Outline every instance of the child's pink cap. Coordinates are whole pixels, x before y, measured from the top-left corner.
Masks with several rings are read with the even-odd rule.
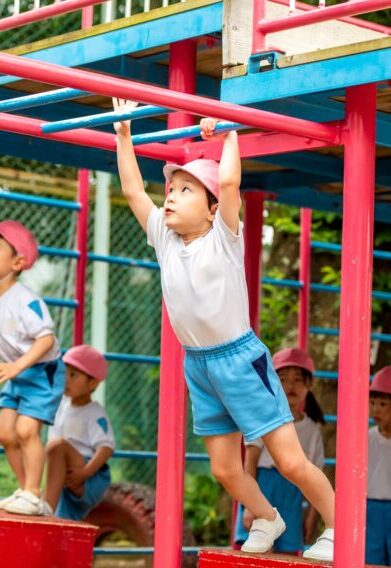
[[[375,374],[372,382],[370,387],[370,391],[372,391],[387,394],[391,394],[391,366],[386,366],[380,370]]]
[[[16,251],[18,255],[24,257],[26,261],[24,268],[26,270],[32,267],[38,257],[38,245],[32,232],[27,229],[24,225],[16,221],[10,220],[6,220],[0,223],[0,236],[4,238]]]
[[[83,344],[70,348],[63,357],[64,363],[71,365],[83,372],[99,381],[105,380],[107,373],[108,365],[105,359],[101,353],[90,345]]]
[[[205,159],[199,159],[189,162],[184,165],[172,164],[164,165],[163,172],[167,182],[171,181],[174,172],[178,171],[183,171],[188,173],[202,183],[206,189],[210,191],[216,198],[218,201],[219,197],[218,168],[219,164],[213,160]]]
[[[312,358],[304,350],[297,348],[285,348],[275,353],[273,357],[273,363],[276,371],[280,370],[280,369],[293,366],[301,368],[308,371],[312,375],[314,371],[314,364]]]

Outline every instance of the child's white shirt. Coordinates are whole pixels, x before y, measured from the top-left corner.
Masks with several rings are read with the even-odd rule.
[[[244,267],[244,242],[241,222],[237,236],[226,226],[217,210],[211,230],[203,236],[198,238],[186,246],[176,232],[166,227],[164,220],[164,210],[154,207],[149,215],[147,225],[148,244],[154,246],[161,271],[161,279],[163,295],[172,326],[180,342],[187,346],[203,347],[221,344],[233,340],[248,331],[250,327],[249,318],[248,295]]]
[[[5,293],[0,296],[0,362],[11,362],[15,361],[29,351],[35,340],[53,333],[54,324],[47,307],[43,300],[27,287],[17,281]],[[37,362],[53,361],[61,356],[60,350],[56,337],[53,347]]]
[[[387,500],[391,500],[391,439],[383,436],[379,431],[378,426],[369,429],[368,442],[368,490],[367,495],[369,499]]]
[[[324,467],[324,448],[320,426],[305,414],[304,415],[303,419],[294,423],[300,443],[308,459],[314,464],[321,469]],[[252,445],[257,447],[262,450],[258,462],[257,467],[261,467],[269,469],[276,466],[265,445],[262,438],[255,439],[256,440],[246,444],[246,446]]]
[[[82,455],[87,458],[91,458],[99,447],[104,447],[115,448],[115,442],[112,427],[104,409],[98,402],[91,402],[85,405],[79,406],[72,405],[69,397],[64,396],[56,415],[54,425],[49,427],[48,436],[48,441],[58,438],[63,438],[68,442]]]

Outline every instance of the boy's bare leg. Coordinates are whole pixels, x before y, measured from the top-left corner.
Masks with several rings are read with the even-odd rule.
[[[54,511],[57,507],[60,496],[66,482],[67,470],[74,468],[83,467],[85,464],[84,457],[65,440],[58,438],[48,443],[46,448],[47,458],[47,466],[45,498]],[[71,491],[80,497],[83,493],[84,485],[81,485],[79,489]]]
[[[267,500],[263,495],[255,479],[244,471],[241,453],[241,443],[242,435],[238,432],[225,435],[209,436],[203,438],[210,458],[211,470],[213,475],[224,487],[234,500],[238,501],[251,511],[255,518],[263,518],[267,520],[274,520],[276,515],[275,511]]]
[[[8,462],[18,481],[20,488],[24,489],[25,481],[25,477],[22,454],[21,447],[16,432],[17,413],[14,409],[4,408],[0,412],[0,444],[2,444],[4,448]]]
[[[32,493],[38,497],[40,496],[40,487],[45,459],[45,451],[40,437],[40,433],[42,425],[41,421],[31,417],[23,415],[19,415],[16,422],[16,431],[21,448],[25,475],[25,480],[24,489]]]
[[[286,478],[297,486],[306,498],[315,508],[320,513],[324,520],[326,528],[334,528],[334,492],[329,481],[323,472],[309,461],[305,455],[301,446],[293,422],[282,426],[263,437],[264,442],[277,468]]]

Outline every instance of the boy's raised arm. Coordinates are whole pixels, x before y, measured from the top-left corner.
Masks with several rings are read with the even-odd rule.
[[[224,222],[233,232],[237,234],[239,227],[239,213],[241,205],[240,192],[239,192],[241,180],[241,163],[238,143],[238,139],[236,131],[232,131],[218,136],[225,138],[221,157],[219,165],[219,208],[220,214]],[[202,138],[206,140],[217,137],[213,133],[218,120],[211,118],[206,118],[201,120]]]
[[[132,211],[142,228],[146,231],[148,217],[150,212],[154,205],[149,195],[145,192],[144,185],[135,155],[130,132],[130,120],[114,123],[114,128],[117,134],[117,157],[119,174],[121,182],[122,191]],[[118,99],[113,99],[113,105],[115,110],[129,110],[138,104]]]

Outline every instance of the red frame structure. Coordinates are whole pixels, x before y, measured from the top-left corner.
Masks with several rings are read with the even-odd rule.
[[[262,133],[240,135],[241,156],[270,154],[329,145],[345,145],[345,150],[340,327],[340,351],[338,393],[338,427],[337,448],[335,568],[362,568],[364,564],[364,547],[369,361],[371,305],[375,143],[376,86],[368,85],[348,88],[345,122],[336,124],[322,124],[210,99],[195,95],[195,45],[190,39],[170,47],[170,90],[82,70],[68,68],[7,54],[0,54],[0,72],[28,79],[86,91],[97,94],[132,99],[181,111],[169,116],[169,128],[191,124],[193,114],[208,115],[269,131]],[[155,552],[155,568],[177,568],[181,565],[182,547],[182,515],[186,411],[186,393],[182,367],[182,353],[163,308],[161,383],[160,387]],[[265,0],[254,1],[254,54],[265,49],[265,33],[357,13],[379,9],[391,5],[389,0],[358,0],[317,11],[313,10],[271,23],[263,21],[265,13]],[[263,195],[259,192],[245,194],[246,238],[246,270],[249,292],[251,324],[259,332],[259,294]],[[43,134],[39,120],[0,113],[0,130],[115,151],[114,135],[83,129],[55,134]],[[77,308],[74,333],[75,344],[83,341],[84,305],[83,281],[85,277],[88,204],[88,173],[82,170],[80,174],[79,195],[82,210],[79,215],[77,239],[80,254],[76,285]],[[220,143],[182,142],[178,145],[150,144],[135,148],[138,155],[181,163],[200,156],[218,158]],[[308,326],[311,212],[305,209],[302,213],[302,236],[300,258],[300,281],[299,346],[306,349],[308,338]],[[80,7],[95,4],[101,0],[73,0]],[[88,13],[85,22],[92,22]]]

